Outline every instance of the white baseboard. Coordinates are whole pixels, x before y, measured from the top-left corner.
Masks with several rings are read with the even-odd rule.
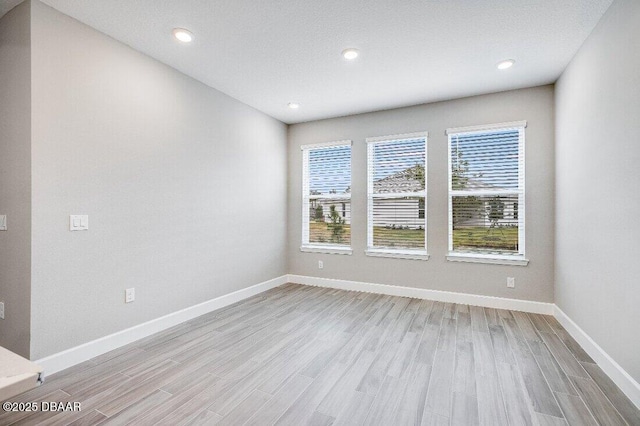
[[[559,322],[587,353],[636,406],[640,409],[640,384],[635,380],[612,358],[583,330],[556,305],[554,315]]]
[[[554,304],[516,299],[512,299],[471,294],[407,287],[334,279],[295,275],[288,275],[288,281],[293,283],[347,290],[382,294],[423,299],[451,303],[456,303],[500,309],[504,309],[550,315],[554,313]]]
[[[232,304],[281,285],[287,283],[287,275],[281,276],[204,302],[143,323],[46,357],[34,362],[43,367],[46,375],[50,375],[130,343],[202,315]]]

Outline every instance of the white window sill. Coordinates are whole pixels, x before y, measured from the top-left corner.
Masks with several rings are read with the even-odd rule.
[[[336,246],[328,245],[324,246],[316,245],[303,245],[299,248],[301,252],[315,253],[334,254],[351,255],[353,251],[350,247],[342,246]]]
[[[394,258],[416,260],[428,260],[430,256],[426,251],[414,250],[400,250],[378,249],[369,249],[365,251],[367,256],[378,257]]]
[[[452,253],[447,256],[448,261],[477,263],[522,266],[528,266],[529,260],[521,256],[510,256],[473,254],[461,253]]]

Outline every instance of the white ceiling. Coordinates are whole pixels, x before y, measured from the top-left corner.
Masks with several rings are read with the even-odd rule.
[[[613,0],[229,0],[42,0],[47,4],[201,81],[286,123],[293,123],[551,83],[556,80]],[[184,27],[196,34],[193,44],[183,46],[171,37],[173,27]],[[348,46],[358,48],[362,55],[354,62],[345,61],[339,53]],[[516,65],[508,71],[498,71],[495,63],[508,58],[516,59]],[[292,100],[301,104],[299,110],[290,110],[286,104]]]

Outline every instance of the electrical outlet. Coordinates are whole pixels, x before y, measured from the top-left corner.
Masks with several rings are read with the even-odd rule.
[[[130,303],[134,301],[135,299],[135,288],[130,288],[125,290],[125,303]]]
[[[507,277],[507,287],[510,288],[515,288],[515,278],[513,277]]]
[[[323,261],[319,260],[318,263],[318,267],[319,269],[323,269],[324,266]]]
[[[7,216],[5,215],[0,215],[0,231],[7,231]]]
[[[5,315],[4,302],[0,302],[0,319],[4,319],[5,317]]]

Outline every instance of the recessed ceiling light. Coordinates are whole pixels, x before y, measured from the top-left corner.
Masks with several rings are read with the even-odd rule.
[[[290,102],[289,104],[288,102],[288,107],[291,109],[297,109],[301,106],[298,103],[294,102]]]
[[[189,31],[185,29],[181,28],[177,28],[173,29],[172,33],[175,38],[181,42],[186,43],[190,43],[193,39],[193,34]]]
[[[505,60],[498,63],[497,66],[498,69],[503,70],[510,68],[515,64],[515,60],[511,59],[507,59],[509,60]]]
[[[352,60],[358,57],[359,53],[359,51],[357,49],[353,48],[349,48],[342,51],[342,55],[345,59],[350,60]]]

